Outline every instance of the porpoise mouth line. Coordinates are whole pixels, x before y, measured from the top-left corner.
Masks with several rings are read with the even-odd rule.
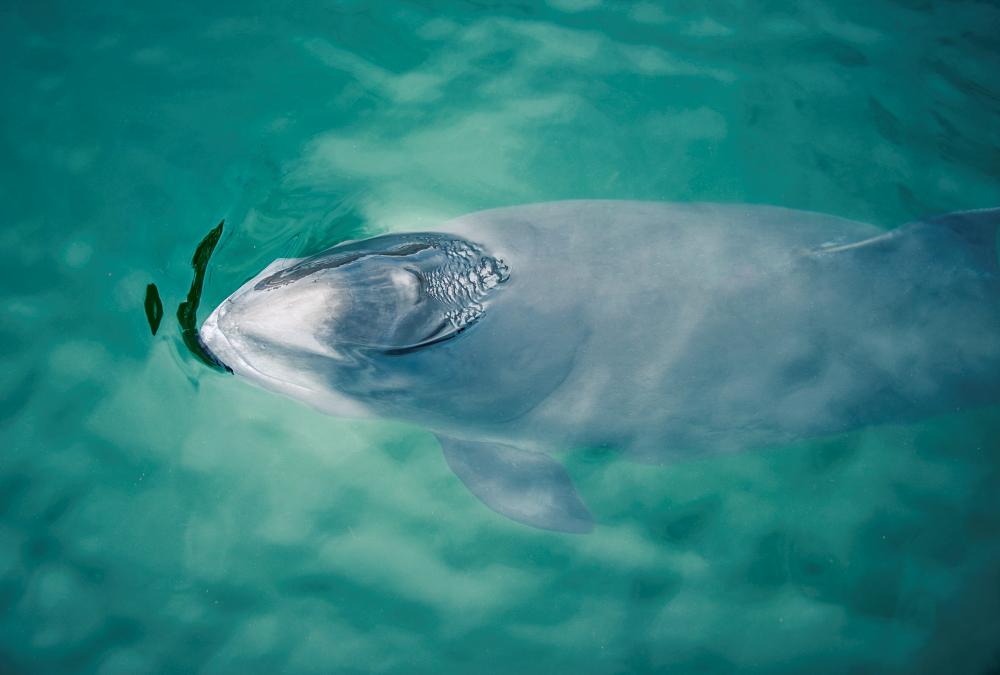
[[[197,342],[201,352],[201,355],[193,351],[198,358],[206,357],[211,363],[207,365],[223,369],[228,373],[233,374],[233,369],[219,358],[207,345],[202,339],[200,333],[195,331]]]

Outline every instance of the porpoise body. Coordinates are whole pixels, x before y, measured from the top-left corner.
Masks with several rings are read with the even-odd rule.
[[[526,524],[566,532],[587,532],[594,520],[553,452],[583,447],[607,447],[639,461],[658,463],[699,454],[765,447],[880,423],[899,422],[1000,400],[1000,279],[995,246],[1000,209],[957,213],[888,230],[831,216],[766,206],[609,201],[568,201],[495,209],[456,218],[429,232],[400,232],[339,244],[307,258],[277,260],[220,304],[200,328],[200,339],[210,352],[237,375],[337,416],[406,419],[436,433],[451,468],[478,498],[495,511]]]

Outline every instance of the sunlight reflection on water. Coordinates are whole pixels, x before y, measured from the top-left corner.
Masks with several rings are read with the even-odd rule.
[[[567,198],[745,201],[816,210],[889,226],[930,213],[1000,205],[998,8],[987,4],[898,2],[681,5],[553,0],[543,3],[442,3],[435,11],[408,4],[271,5],[257,12],[230,4],[161,6],[7,3],[0,11],[4,100],[0,308],[4,310],[0,418],[0,670],[15,672],[731,672],[983,672],[997,664],[1000,515],[996,411],[965,411],[917,425],[878,428],[781,449],[658,467],[629,464],[595,451],[567,456],[568,468],[602,524],[587,537],[558,536],[518,526],[481,507],[450,474],[432,435],[400,424],[335,420],[206,370],[187,357],[171,314],[190,284],[190,251],[211,225],[228,218],[202,304],[211,307],[272,260],[380,231],[421,226],[479,208]],[[152,340],[141,309],[146,283],[158,282],[168,316]]]

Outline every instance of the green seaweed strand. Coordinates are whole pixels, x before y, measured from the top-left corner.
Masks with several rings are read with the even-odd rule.
[[[144,307],[146,315],[153,336],[155,336],[163,316],[163,306],[156,285],[152,283],[147,285]]]
[[[198,246],[192,259],[192,266],[194,270],[194,277],[186,300],[179,305],[176,314],[181,330],[183,340],[190,352],[204,364],[214,369],[228,371],[229,369],[219,362],[209,353],[205,349],[198,338],[197,313],[202,293],[207,266],[211,256],[222,235],[224,219],[205,236]]]

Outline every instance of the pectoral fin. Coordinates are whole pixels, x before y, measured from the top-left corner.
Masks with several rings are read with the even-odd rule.
[[[508,445],[460,440],[439,436],[445,457],[450,467],[472,493],[491,509],[513,520],[539,528],[570,533],[587,533],[593,529],[593,519],[577,493],[567,472],[561,464],[546,454],[516,448]]]

